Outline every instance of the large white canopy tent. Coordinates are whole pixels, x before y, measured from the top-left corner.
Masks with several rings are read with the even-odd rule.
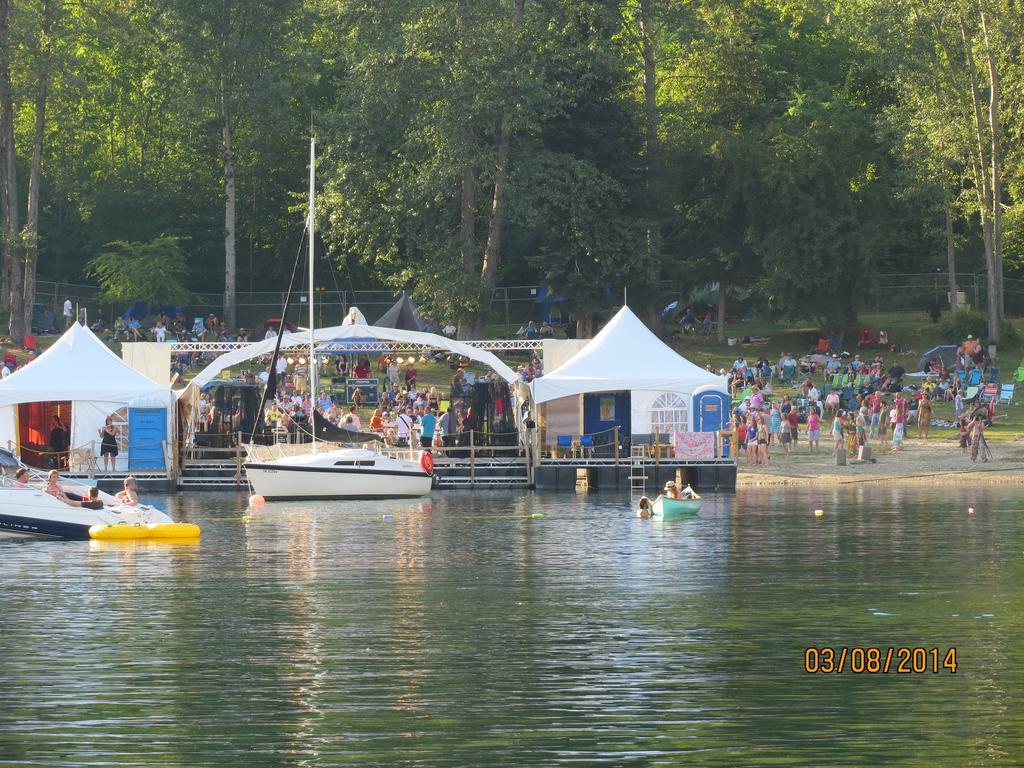
[[[624,306],[586,346],[562,365],[530,384],[534,403],[541,404],[570,399],[573,404],[571,410],[579,414],[578,400],[581,395],[610,392],[628,392],[630,396],[630,420],[632,434],[650,433],[658,411],[673,408],[689,415],[694,396],[706,391],[726,394],[728,390],[726,379],[707,371],[684,358],[661,341],[628,307]],[[687,417],[687,429],[693,429],[692,420]]]
[[[326,350],[324,354],[339,354],[347,352],[343,345],[346,341],[352,345],[351,351],[356,353],[358,344],[369,340],[396,341],[431,350],[441,350],[454,353],[489,366],[503,379],[511,385],[518,381],[516,373],[492,353],[477,349],[467,344],[435,334],[359,324],[346,324],[314,330],[313,341],[314,345],[329,345],[333,342],[339,342],[339,348]],[[183,394],[187,394],[201,388],[223,371],[256,357],[273,354],[277,340],[275,336],[262,341],[234,350],[218,357],[192,379]],[[308,349],[310,344],[309,331],[282,334],[281,350]]]
[[[98,454],[99,430],[104,424],[106,417],[123,408],[163,408],[167,414],[167,437],[172,437],[174,395],[166,385],[162,386],[129,367],[86,327],[75,322],[56,342],[35,360],[0,381],[0,446],[17,448],[19,443],[17,408],[19,404],[71,401],[70,447],[74,449],[95,446]]]

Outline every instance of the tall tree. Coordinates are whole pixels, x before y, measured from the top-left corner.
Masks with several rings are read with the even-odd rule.
[[[286,38],[299,8],[299,0],[282,0],[270,3],[253,3],[246,0],[164,0],[167,12],[164,18],[171,31],[170,37],[182,53],[178,65],[181,72],[195,76],[195,115],[218,133],[223,188],[224,322],[229,329],[237,327],[236,293],[237,279],[238,176],[242,142],[251,147],[262,133],[274,130],[281,122],[290,122],[288,96],[287,60],[291,49]]]

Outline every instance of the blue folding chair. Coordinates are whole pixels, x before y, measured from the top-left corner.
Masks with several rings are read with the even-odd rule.
[[[1001,385],[997,403],[1002,404],[1009,404],[1013,401],[1015,385],[1012,383]]]
[[[982,373],[981,369],[975,368],[970,371],[970,374],[968,382],[968,386],[979,386],[981,382]]]
[[[571,452],[572,448],[572,437],[569,435],[558,435],[556,439],[556,454],[567,454]]]

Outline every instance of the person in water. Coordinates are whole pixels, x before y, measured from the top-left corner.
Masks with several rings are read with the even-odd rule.
[[[649,518],[653,515],[652,502],[647,496],[641,496],[638,502],[637,512],[637,516],[641,518]]]
[[[115,495],[123,505],[130,506],[136,506],[140,503],[137,491],[136,479],[132,476],[129,476],[124,479],[124,489]]]

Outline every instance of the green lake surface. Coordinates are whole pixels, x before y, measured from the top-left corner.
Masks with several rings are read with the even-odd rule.
[[[707,498],[698,517],[668,521],[636,519],[627,499],[600,495],[448,492],[421,501],[280,503],[249,511],[242,495],[218,493],[147,499],[204,528],[200,544],[0,540],[0,766],[669,765],[716,766],[1024,766],[1024,488],[847,488],[757,490]],[[957,673],[806,674],[805,647],[956,647]]]

